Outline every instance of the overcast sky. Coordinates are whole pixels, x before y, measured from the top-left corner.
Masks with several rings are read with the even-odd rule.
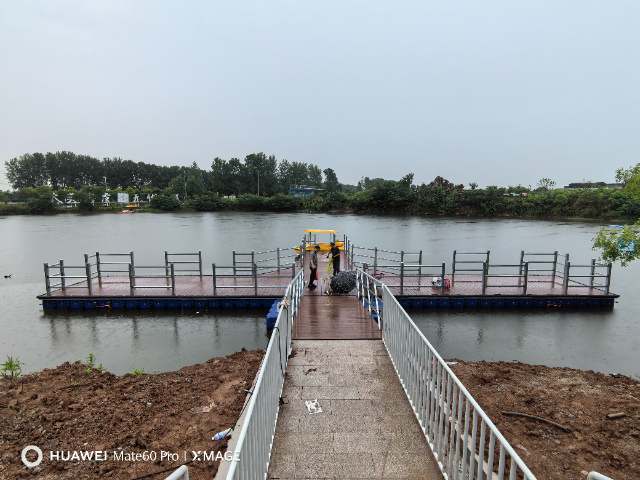
[[[456,183],[488,185],[534,185],[545,176],[561,185],[584,180],[613,182],[615,169],[640,163],[640,1],[431,1],[227,1],[223,2],[155,1],[12,1],[0,2],[0,163],[25,153],[66,150],[101,158],[114,156],[163,165],[187,165],[195,160],[201,168],[210,168],[213,157],[228,159],[258,152],[335,169],[341,182],[354,184],[363,176],[397,179],[413,171],[416,183],[429,182],[438,174]],[[0,168],[0,189],[7,189],[4,168]]]

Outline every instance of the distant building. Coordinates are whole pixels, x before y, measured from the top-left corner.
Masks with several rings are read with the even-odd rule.
[[[290,185],[289,193],[295,196],[302,196],[315,195],[316,192],[322,191],[322,189],[313,186],[301,185]]]
[[[623,188],[625,184],[619,183],[610,183],[608,184],[604,182],[587,182],[585,183],[571,183],[567,186],[564,187],[564,189],[589,189],[593,188],[593,189],[602,187],[611,189],[616,188]]]

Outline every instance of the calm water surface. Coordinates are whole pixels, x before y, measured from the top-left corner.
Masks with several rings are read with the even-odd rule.
[[[81,265],[84,253],[135,251],[137,264],[160,265],[164,260],[164,252],[203,252],[204,264],[231,264],[231,251],[255,251],[299,244],[304,228],[337,229],[359,245],[409,251],[423,250],[425,264],[447,262],[449,271],[453,249],[468,251],[491,250],[492,263],[518,263],[520,250],[570,252],[572,263],[587,263],[594,255],[590,241],[600,224],[550,221],[357,216],[347,215],[216,212],[194,213],[121,215],[76,215],[0,217],[0,358],[17,357],[26,364],[25,371],[35,371],[94,354],[110,371],[120,374],[137,367],[149,372],[173,370],[241,349],[265,348],[268,340],[264,324],[266,312],[250,309],[203,311],[43,311],[35,296],[44,292],[43,263],[64,259],[67,264]],[[444,357],[468,360],[518,360],[522,362],[589,369],[609,373],[640,374],[638,278],[640,273],[640,262],[626,268],[614,267],[612,291],[622,296],[613,310],[432,310],[412,309],[408,311],[420,329]]]

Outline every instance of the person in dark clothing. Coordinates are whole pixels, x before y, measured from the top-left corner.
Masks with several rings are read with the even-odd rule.
[[[318,259],[317,254],[320,250],[320,246],[316,245],[310,255],[310,263],[309,261],[310,269],[310,275],[309,279],[308,288],[313,289],[311,288],[316,288],[315,282],[317,275],[318,263]]]
[[[339,274],[340,270],[340,249],[335,244],[335,242],[331,242],[330,245],[331,247],[329,252],[326,256],[328,259],[329,255],[331,255],[333,260],[333,275]]]

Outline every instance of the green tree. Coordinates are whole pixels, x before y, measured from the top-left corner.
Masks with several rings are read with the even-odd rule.
[[[542,191],[548,191],[554,189],[556,184],[554,181],[548,178],[543,178],[537,183],[537,188]]]
[[[631,177],[626,183],[624,188],[624,192],[635,198],[640,198],[640,173],[637,173]]]
[[[338,178],[334,170],[330,168],[328,168],[323,171],[325,178],[323,185],[324,188],[328,193],[340,191],[341,184],[339,183]]]
[[[616,170],[615,182],[619,183],[623,183],[626,187],[626,185],[635,175],[640,174],[640,162],[636,166],[630,167],[627,169],[620,168]]]
[[[593,250],[599,250],[601,259],[608,263],[620,261],[621,266],[626,266],[632,261],[640,257],[640,219],[633,225],[628,225],[621,228],[601,228],[593,239]]]

